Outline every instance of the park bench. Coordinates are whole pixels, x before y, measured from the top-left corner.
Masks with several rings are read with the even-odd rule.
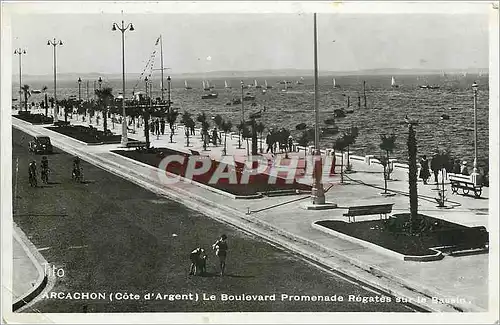
[[[355,223],[355,217],[357,216],[372,215],[379,214],[381,219],[383,218],[387,218],[387,214],[391,214],[393,204],[381,204],[377,205],[373,205],[359,206],[349,207],[347,213],[343,214],[343,216],[348,217],[349,222],[351,222],[351,217]]]
[[[145,149],[147,145],[147,143],[142,141],[129,141],[131,142],[127,142],[126,147],[129,148]]]
[[[451,186],[452,194],[458,194],[458,190],[462,188],[463,195],[468,195],[470,191],[473,191],[475,198],[479,198],[482,193],[482,185],[475,185],[472,180],[470,176],[458,174],[449,173],[448,176]]]

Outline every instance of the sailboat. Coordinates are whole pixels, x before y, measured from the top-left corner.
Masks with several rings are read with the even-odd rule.
[[[398,88],[399,86],[396,82],[395,78],[394,77],[393,75],[391,81],[391,86],[394,88]]]
[[[287,92],[288,88],[288,83],[285,79],[284,81],[284,88],[280,91],[284,92]]]
[[[303,82],[304,80],[303,76],[302,78],[301,76],[300,80],[296,81],[296,84],[299,85],[305,83]]]
[[[204,80],[202,83],[203,83],[203,89],[208,91],[209,89],[210,91],[210,87],[209,82]]]
[[[257,80],[254,80],[254,87],[257,88],[262,88],[259,84],[258,86]]]
[[[186,80],[185,79],[184,85],[185,83],[185,89],[188,90],[193,88],[189,86]]]
[[[268,86],[267,80],[265,80],[265,87],[266,89],[270,89],[273,87],[269,85]]]
[[[339,88],[341,87],[336,84],[336,80],[334,77],[333,79],[333,88]]]
[[[224,83],[225,81],[225,89],[231,89],[232,87],[228,85],[227,81],[225,79]]]

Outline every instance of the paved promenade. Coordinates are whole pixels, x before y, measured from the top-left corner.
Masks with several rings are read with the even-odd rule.
[[[339,207],[333,210],[311,211],[303,209],[302,204],[310,200],[308,195],[285,197],[263,198],[256,200],[231,200],[226,196],[186,182],[170,185],[162,184],[153,168],[109,152],[120,145],[89,146],[60,134],[13,118],[13,125],[28,133],[49,135],[54,145],[72,154],[77,154],[87,161],[121,176],[155,192],[169,197],[218,220],[232,224],[236,227],[255,234],[349,276],[397,295],[414,299],[428,297],[427,302],[419,302],[421,306],[433,311],[486,311],[488,307],[488,254],[455,257],[447,256],[443,260],[432,262],[410,262],[397,259],[383,253],[314,229],[311,225],[314,221],[329,219],[342,220],[347,206],[383,203],[394,203],[393,213],[409,211],[407,170],[396,168],[388,185],[389,190],[397,194],[391,197],[380,196],[383,186],[382,166],[375,164],[366,165],[363,161],[351,159],[354,173],[345,175],[346,184],[339,184],[340,176],[329,184],[325,184],[327,201],[337,203]],[[434,185],[419,184],[419,211],[428,215],[469,226],[482,225],[488,227],[488,188],[484,188],[482,199],[451,194],[450,187],[446,184],[448,201],[445,209],[436,207],[437,192]],[[169,135],[151,136],[151,145],[155,147],[168,147],[178,150],[185,150],[184,130],[181,125],[176,131],[173,143],[169,143]],[[222,148],[210,146],[208,151],[203,151],[199,132],[190,139],[192,149],[220,160]],[[237,136],[228,137],[228,154],[243,158],[247,149],[237,149]],[[431,302],[431,297],[452,299],[463,298],[467,303],[451,301],[444,303]],[[128,137],[144,141],[142,128]],[[114,130],[110,120],[108,126],[115,134],[120,134],[121,126],[116,124]],[[70,120],[75,124],[85,124],[81,118]],[[97,128],[102,128],[102,120]]]

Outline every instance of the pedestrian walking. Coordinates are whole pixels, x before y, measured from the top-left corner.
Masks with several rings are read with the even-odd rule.
[[[155,132],[155,124],[153,119],[151,119],[150,124],[151,133],[154,134],[155,134],[156,130]]]
[[[215,251],[216,256],[218,256],[219,260],[220,271],[220,275],[223,276],[225,271],[228,246],[227,241],[227,237],[224,233],[212,246],[212,247]]]
[[[214,146],[217,146],[218,134],[217,128],[215,126],[212,131],[212,142]]]
[[[460,173],[463,175],[468,176],[469,176],[469,174],[467,166],[467,162],[465,161],[463,161],[462,164]]]
[[[461,169],[460,162],[458,159],[456,159],[453,166],[452,173],[456,174],[460,174],[461,173]]]
[[[269,153],[270,150],[272,154],[272,144],[271,133],[269,132],[266,137],[266,142],[267,148],[266,153]]]
[[[165,131],[165,121],[163,117],[162,117],[160,121],[161,129],[161,134],[164,135]]]
[[[200,247],[198,247],[191,251],[190,256],[191,265],[190,266],[189,275],[197,275],[201,272],[202,268],[202,264],[201,259],[202,261],[202,256],[205,255],[204,250]]]
[[[428,180],[428,179],[431,175],[430,174],[428,161],[426,157],[426,155],[423,155],[420,161],[420,163],[421,167],[419,176],[423,181],[424,184],[427,184]]]
[[[155,131],[157,132],[155,132],[157,136],[160,134],[160,122],[158,117],[155,121]]]
[[[438,155],[436,152],[433,156],[431,163],[431,168],[434,175],[434,181],[437,185],[438,181],[439,168],[438,161]]]
[[[292,152],[293,152],[293,137],[290,135],[288,138],[288,144],[289,150],[287,151]]]
[[[193,125],[191,125],[190,129],[191,135],[195,135],[195,126]]]

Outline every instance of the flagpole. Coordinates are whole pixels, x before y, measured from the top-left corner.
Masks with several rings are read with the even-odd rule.
[[[162,35],[160,35],[160,41],[161,59],[161,98],[163,103],[164,97],[164,81],[163,83],[164,78],[164,74],[163,69],[164,71],[163,60],[163,52],[162,39]]]

